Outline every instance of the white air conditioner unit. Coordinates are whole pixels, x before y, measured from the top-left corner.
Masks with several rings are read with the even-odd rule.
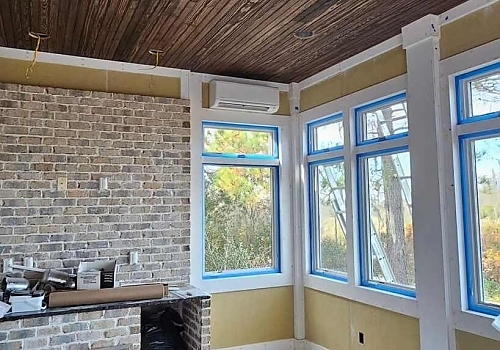
[[[275,87],[245,84],[223,81],[214,81],[210,82],[209,90],[210,94],[210,108],[251,112],[271,114],[277,112],[279,108],[279,89]]]

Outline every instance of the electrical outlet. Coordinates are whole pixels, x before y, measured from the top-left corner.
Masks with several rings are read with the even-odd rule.
[[[358,338],[359,344],[360,344],[364,345],[365,341],[364,333],[360,332],[358,334]]]
[[[67,177],[58,177],[57,180],[57,191],[66,191],[67,189]]]

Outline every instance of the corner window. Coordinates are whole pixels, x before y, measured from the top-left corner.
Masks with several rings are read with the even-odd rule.
[[[279,241],[279,161],[278,142],[278,129],[273,127],[219,123],[203,123],[204,139],[204,151],[202,156],[204,193],[203,198],[204,227],[203,258],[203,279],[274,273],[280,272]]]
[[[307,124],[309,149],[308,162],[309,174],[311,265],[311,273],[343,281],[347,280],[346,203],[344,162],[341,154],[344,144],[344,132],[342,114],[323,119]]]
[[[360,240],[360,253],[361,285],[413,297],[415,296],[415,269],[413,247],[412,204],[410,159],[407,136],[403,141],[399,140],[407,135],[407,127],[406,102],[403,94],[356,109],[357,131],[359,137],[357,146],[358,206]]]
[[[459,123],[468,123],[467,128],[458,128],[462,190],[463,218],[468,300],[468,308],[473,311],[494,315],[500,314],[500,142],[500,65],[498,64],[456,77],[456,85],[463,88],[457,90],[457,101],[463,104],[463,108],[457,110]],[[488,122],[484,119],[493,119]]]

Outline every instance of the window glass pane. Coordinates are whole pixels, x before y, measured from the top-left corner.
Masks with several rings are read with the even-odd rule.
[[[311,147],[310,151],[314,152],[343,146],[344,142],[344,132],[343,123],[342,119],[338,119],[325,124],[311,127]]]
[[[248,155],[277,156],[274,144],[274,137],[275,133],[274,130],[249,130],[224,128],[204,127],[204,151],[211,153],[231,154],[238,155]]]
[[[369,242],[367,246],[369,260],[365,258],[369,280],[388,283],[415,288],[412,215],[410,164],[410,156],[408,151],[401,153],[387,154],[366,158],[363,165],[365,178],[367,210],[368,215],[364,219],[366,238]]]
[[[275,168],[267,167],[248,167],[204,165],[204,216],[205,272],[220,272],[245,269],[254,269],[275,267],[274,246],[275,219],[274,214],[274,189]]]
[[[479,116],[496,112],[500,112],[500,73],[497,73],[484,77],[469,82],[470,96],[471,102],[470,100],[471,109],[469,117]]]
[[[344,162],[336,162],[334,163],[321,164],[313,167],[314,185],[314,203],[315,201],[314,216],[315,226],[314,231],[316,246],[316,268],[319,270],[325,270],[330,271],[344,275],[347,273],[347,256],[346,233],[345,227],[346,223],[345,210],[345,187]]]
[[[478,275],[481,276],[482,292],[482,300],[479,302],[492,303],[500,306],[500,136],[476,141],[473,142],[473,155],[472,159],[475,166],[475,182],[477,202],[476,212],[479,231],[479,237],[475,237],[478,243],[476,255],[477,259]]]
[[[383,139],[395,135],[408,133],[407,104],[405,100],[400,100],[402,101],[390,103],[384,106],[375,109],[362,111],[358,118],[360,118],[360,122],[361,130],[360,129],[361,142],[378,139]]]

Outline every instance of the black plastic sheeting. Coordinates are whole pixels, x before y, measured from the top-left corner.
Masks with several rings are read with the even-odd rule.
[[[184,322],[178,312],[170,308],[166,308],[154,313],[143,315],[141,323],[141,349],[146,350],[187,350],[187,345],[182,336],[184,329]]]

